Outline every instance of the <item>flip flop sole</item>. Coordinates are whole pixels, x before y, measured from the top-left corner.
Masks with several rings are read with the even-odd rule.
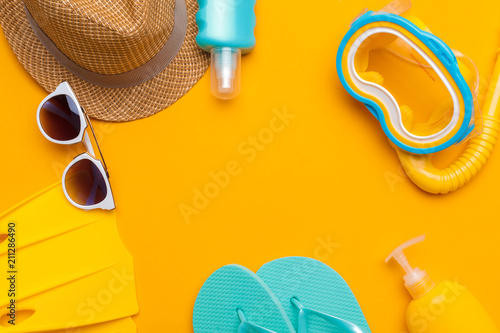
[[[236,333],[241,322],[237,313],[238,309],[242,310],[247,320],[252,323],[278,333],[295,333],[293,327],[279,301],[257,275],[243,266],[235,265],[228,265],[219,269],[208,278],[199,292],[194,306],[193,317],[193,327],[195,333]]]
[[[346,320],[358,326],[369,333],[370,329],[357,300],[345,280],[331,268],[323,263],[313,259],[301,257],[288,257],[272,261],[259,268],[257,274],[268,286],[280,301],[296,330],[298,323],[298,309],[290,302],[293,297],[297,298],[303,306],[318,311]],[[316,316],[309,316],[308,321],[308,333],[346,333],[331,324]]]

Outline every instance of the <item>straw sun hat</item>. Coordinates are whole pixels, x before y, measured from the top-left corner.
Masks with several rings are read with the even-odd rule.
[[[147,117],[168,107],[192,88],[205,72],[209,63],[209,56],[196,45],[195,39],[197,32],[195,17],[198,6],[195,0],[0,0],[0,23],[6,37],[19,61],[36,81],[48,91],[53,91],[62,81],[68,81],[74,90],[80,102],[90,116],[107,121],[127,121]]]

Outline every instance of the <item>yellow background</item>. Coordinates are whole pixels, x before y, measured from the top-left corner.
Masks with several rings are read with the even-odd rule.
[[[427,241],[406,252],[412,263],[426,270],[436,281],[456,278],[476,295],[500,325],[498,274],[500,225],[498,216],[500,152],[496,152],[489,163],[473,182],[457,192],[443,196],[429,195],[419,190],[404,175],[397,157],[375,120],[363,106],[348,95],[339,82],[335,66],[337,49],[352,20],[363,8],[380,9],[387,0],[337,0],[308,2],[258,1],[257,8],[256,49],[242,60],[242,94],[235,100],[223,102],[211,97],[208,73],[188,94],[167,110],[147,119],[121,124],[94,122],[110,171],[117,207],[119,229],[126,245],[134,256],[140,312],[135,319],[140,332],[191,332],[192,309],[198,291],[207,277],[224,264],[237,263],[256,271],[265,262],[284,256],[297,255],[320,258],[344,277],[355,292],[373,332],[405,332],[405,311],[410,298],[402,283],[402,270],[393,264],[386,265],[383,260],[397,245],[420,234],[427,234]],[[1,211],[60,179],[63,169],[81,149],[58,146],[46,141],[38,130],[35,118],[36,107],[46,94],[25,72],[11,51],[5,39],[0,38],[1,80]],[[500,1],[415,0],[415,14],[452,47],[474,59],[484,80],[488,80],[493,67],[495,51],[500,45]],[[231,177],[229,185],[186,223],[179,211],[180,204],[193,205],[194,190],[201,190],[211,182],[210,172],[220,172],[232,160],[239,161],[241,173]],[[248,162],[237,148],[269,126],[275,110],[285,109],[296,117]],[[324,248],[329,239],[333,246]]]

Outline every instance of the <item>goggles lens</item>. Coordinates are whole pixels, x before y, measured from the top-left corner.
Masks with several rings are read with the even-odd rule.
[[[444,130],[448,127],[463,104],[446,75],[447,70],[433,54],[425,57],[417,51],[418,46],[408,38],[403,38],[391,33],[380,32],[371,34],[360,45],[355,57],[355,70],[362,80],[367,81],[371,85],[375,84],[382,95],[382,87],[395,99],[401,115],[391,114],[391,120],[393,124],[402,122],[404,129],[409,133],[416,136],[424,137],[436,134]]]

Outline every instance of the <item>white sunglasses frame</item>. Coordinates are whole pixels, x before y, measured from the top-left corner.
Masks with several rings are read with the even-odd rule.
[[[69,164],[64,171],[62,178],[62,185],[64,193],[69,202],[76,207],[85,210],[101,209],[106,210],[111,210],[116,207],[109,180],[109,176],[105,164],[101,161],[94,157],[95,153],[86,130],[90,126],[95,139],[97,143],[93,129],[89,119],[84,110],[79,103],[75,95],[68,82],[64,81],[58,86],[55,91],[46,96],[39,105],[37,112],[37,121],[39,129],[46,139],[54,143],[65,145],[71,145],[83,142],[87,150],[88,151],[75,157]],[[73,139],[65,141],[56,140],[50,137],[43,129],[40,118],[40,113],[43,105],[50,99],[59,95],[69,96],[76,105],[79,112],[80,124],[80,131],[77,137]],[[105,199],[98,203],[93,205],[81,205],[75,202],[69,195],[67,190],[65,181],[68,170],[76,163],[85,159],[91,161],[98,169],[102,174],[106,187],[107,193]]]

